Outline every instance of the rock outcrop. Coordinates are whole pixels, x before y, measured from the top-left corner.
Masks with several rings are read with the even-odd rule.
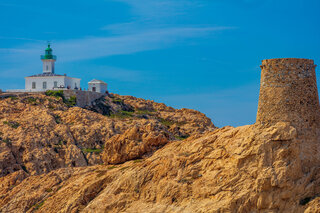
[[[218,129],[201,112],[185,109],[177,110],[158,103],[128,96],[121,96],[113,94],[95,101],[93,105],[84,109],[64,104],[62,99],[40,95],[34,96],[8,97],[0,102],[0,212],[173,212],[230,212],[235,213],[258,212],[296,212],[320,212],[320,146],[319,105],[313,61],[301,59],[274,59],[264,61],[258,114],[256,124],[234,128],[229,126]],[[306,93],[294,90],[305,86],[309,86]],[[280,92],[279,96],[274,91]]]
[[[0,212],[31,212],[35,210],[43,212],[193,212],[315,212],[319,210],[320,178],[319,157],[318,138],[312,141],[302,141],[298,139],[297,130],[288,123],[281,122],[267,128],[259,125],[244,126],[236,128],[230,127],[225,127],[206,134],[199,138],[191,137],[185,140],[173,142],[156,151],[150,158],[128,161],[123,164],[112,166],[99,165],[97,166],[59,169],[39,176],[32,176],[22,180],[23,174],[19,171],[9,175],[6,179],[17,184],[10,187],[6,184],[1,184]],[[304,162],[300,153],[307,153],[306,150],[313,150],[303,157],[312,160],[312,165]],[[138,130],[132,130],[133,134],[126,132],[127,138],[136,137]]]
[[[142,110],[134,105],[135,101],[130,98],[130,103],[126,103],[127,96],[112,95],[98,101],[109,108],[109,114],[105,115],[88,110],[77,107],[68,107],[61,98],[35,94],[29,95],[24,94],[20,96],[10,96],[0,101],[0,176],[5,176],[19,170],[25,171],[28,175],[36,175],[49,172],[55,169],[67,167],[77,167],[102,164],[102,154],[105,144],[109,144],[105,152],[106,163],[121,163],[127,160],[139,158],[149,154],[170,141],[180,140],[190,135],[203,133],[215,128],[211,121],[202,113],[192,110],[178,110],[150,101],[139,99],[139,104],[144,102],[155,106],[151,109]],[[120,147],[114,141],[127,136],[133,140],[123,140]],[[172,117],[167,115],[176,112],[178,116]],[[136,127],[140,127],[138,134],[134,132]],[[179,120],[189,121],[183,123]],[[121,149],[122,153],[116,153]]]

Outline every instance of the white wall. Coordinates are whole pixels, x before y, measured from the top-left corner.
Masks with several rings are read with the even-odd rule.
[[[38,91],[42,91],[51,90],[54,88],[54,82],[57,82],[57,86],[64,86],[66,89],[69,85],[70,87],[70,89],[75,89],[75,83],[77,86],[79,90],[80,86],[80,79],[68,77],[66,76],[47,76],[45,77],[26,77],[25,80],[25,90],[30,91],[34,91],[34,92]],[[34,90],[32,87],[32,82],[34,82],[36,83],[36,87]],[[47,86],[47,87],[45,90],[43,87],[43,82],[46,82]]]
[[[80,88],[80,79],[76,78],[66,77],[65,80],[65,87],[68,87],[69,85],[70,89],[75,89],[77,87],[79,90]]]
[[[93,87],[97,88],[96,89],[96,92],[101,93],[105,93],[107,90],[107,84],[99,83],[88,83],[88,89],[89,91],[93,91]]]
[[[47,60],[42,60],[43,62],[43,73],[54,73],[54,64],[55,60],[51,60],[45,59]]]

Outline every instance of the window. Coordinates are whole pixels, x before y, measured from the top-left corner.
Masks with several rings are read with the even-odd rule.
[[[43,89],[47,89],[47,82],[43,82]]]
[[[54,81],[54,88],[57,88],[58,86],[58,82],[56,81]]]
[[[96,87],[92,87],[92,91],[96,92],[94,91],[96,91]]]
[[[46,65],[46,70],[49,70],[48,65]]]
[[[36,89],[36,82],[32,82],[32,89]]]

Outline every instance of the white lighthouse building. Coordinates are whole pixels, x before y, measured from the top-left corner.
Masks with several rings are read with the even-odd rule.
[[[41,55],[41,59],[43,63],[43,72],[40,74],[33,75],[28,77],[25,77],[25,91],[35,92],[39,92],[48,90],[57,89],[74,89],[76,90],[80,88],[80,80],[82,79],[77,78],[73,78],[66,75],[67,74],[61,75],[55,74],[55,66],[56,56],[52,54],[52,49],[48,43],[48,47],[45,51],[45,55]]]

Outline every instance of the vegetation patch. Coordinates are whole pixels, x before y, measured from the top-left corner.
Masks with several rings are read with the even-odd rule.
[[[11,140],[8,138],[1,140],[8,145],[11,145]]]
[[[77,102],[77,100],[76,96],[72,96],[68,99],[65,99],[64,103],[69,107],[75,106]]]
[[[13,96],[8,97],[12,100],[18,100],[18,97],[14,96]]]
[[[116,113],[110,115],[109,117],[114,118],[121,119],[130,118],[134,116],[134,112],[126,111],[120,111]]]
[[[40,209],[44,204],[45,200],[43,201],[42,201],[34,205],[34,210],[36,211]]]
[[[112,100],[113,103],[118,104],[122,104],[125,102],[123,100],[117,97],[113,97]]]
[[[154,116],[155,115],[155,111],[143,110],[137,110],[136,109],[135,114],[140,115],[147,115]]]
[[[117,168],[117,166],[112,166],[107,168],[109,169],[109,170]]]
[[[62,121],[60,116],[58,115],[53,115],[54,118],[57,124],[60,124]]]
[[[84,148],[82,151],[85,153],[93,153],[100,154],[103,150],[102,149],[94,148]]]
[[[123,171],[129,168],[130,168],[130,166],[126,166],[119,169],[122,171]]]
[[[58,98],[62,98],[62,100],[65,100],[64,94],[62,90],[55,91],[53,90],[49,90],[45,92],[45,95],[50,96],[52,96]]]
[[[76,96],[72,96],[68,99],[66,99],[62,90],[54,91],[56,90],[49,90],[45,92],[45,95],[54,97],[59,98],[61,98],[65,104],[69,107],[75,106],[76,104]]]
[[[189,135],[185,135],[181,136],[175,136],[176,140],[183,140],[189,137]]]
[[[52,192],[53,190],[51,188],[47,188],[44,190],[48,193]]]
[[[159,122],[168,127],[169,127],[175,123],[176,122],[167,119],[159,118],[158,117]]]
[[[137,163],[143,162],[143,160],[141,159],[136,159],[132,162]]]
[[[13,121],[4,121],[3,124],[10,126],[12,128],[16,129],[21,125],[17,122]]]
[[[29,97],[26,99],[28,104],[35,105],[37,105],[37,99],[33,97]]]

